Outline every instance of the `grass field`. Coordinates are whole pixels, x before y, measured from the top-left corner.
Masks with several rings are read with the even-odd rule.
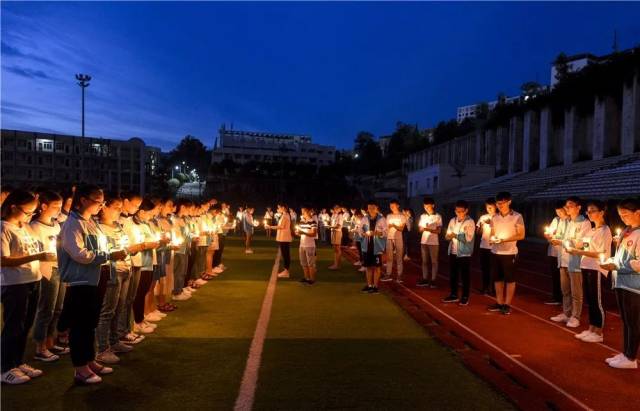
[[[363,277],[347,264],[338,272],[327,271],[332,252],[326,248],[319,249],[319,283],[309,288],[296,282],[301,273],[297,260],[297,249],[292,247],[292,279],[278,282],[267,337],[265,342],[254,405],[254,409],[399,409],[501,410],[514,408],[504,398],[463,367],[452,353],[439,345],[419,326],[386,296],[359,294]],[[272,267],[275,251],[275,242],[262,238],[255,241],[255,254],[246,256],[238,238],[229,238],[224,261],[230,269],[198,291],[191,300],[180,304],[180,308],[159,323],[158,330],[128,354],[124,354],[113,375],[104,377],[104,383],[90,387],[77,387],[72,384],[72,367],[67,357],[54,364],[38,364],[46,374],[24,386],[2,386],[2,408],[7,410],[50,409],[80,410],[85,409],[232,409],[237,396],[251,341]],[[29,363],[33,350],[31,345],[27,350]]]

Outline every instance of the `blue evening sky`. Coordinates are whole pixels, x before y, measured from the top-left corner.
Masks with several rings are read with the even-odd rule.
[[[358,130],[368,130],[379,136],[390,133],[398,120],[427,127],[455,116],[456,106],[491,100],[501,91],[517,95],[521,83],[532,79],[548,85],[551,61],[559,52],[604,54],[610,52],[616,28],[620,49],[640,44],[640,3],[289,3],[163,3],[144,2],[28,3],[2,2],[2,76],[1,99],[3,128],[80,134],[80,90],[74,80],[74,73],[89,73],[94,79],[87,90],[86,135],[114,138],[142,137],[148,143],[170,150],[185,134],[193,134],[210,147],[222,122],[240,129],[311,134],[314,141],[349,148]]]

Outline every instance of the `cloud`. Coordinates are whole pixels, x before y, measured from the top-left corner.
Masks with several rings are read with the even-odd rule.
[[[27,68],[16,66],[8,66],[10,67],[5,66],[4,69],[10,72],[27,78],[36,79],[36,78],[43,79],[51,79],[51,77],[44,72],[40,70],[35,70]]]
[[[4,41],[1,41],[1,52],[4,57],[13,57],[26,59],[41,63],[50,65],[54,65],[54,62],[46,58],[29,53],[22,50],[15,46],[11,45]]]

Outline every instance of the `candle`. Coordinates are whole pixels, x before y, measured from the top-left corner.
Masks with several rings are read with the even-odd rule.
[[[365,233],[367,236],[371,236],[372,235],[372,231],[371,230],[367,230],[369,231],[365,231],[367,232]]]
[[[621,230],[622,232],[621,228],[617,228],[616,231],[616,236],[619,240],[621,234]]]
[[[132,227],[132,231],[134,238],[135,243],[138,244],[143,243],[144,241],[144,239],[138,227],[134,225]]]
[[[422,221],[420,224],[420,227],[424,229],[425,227],[426,229],[427,225],[426,221]]]
[[[545,226],[544,229],[544,231],[545,235],[549,235],[552,234],[551,229],[549,226]]]
[[[605,253],[600,253],[599,256],[600,264],[604,264],[605,262]]]
[[[258,227],[259,225],[259,221],[255,220],[257,221],[253,221],[253,225],[254,227]]]
[[[50,237],[49,240],[46,250],[47,252],[54,253],[54,254],[57,253],[57,244],[56,237]]]
[[[297,223],[295,226],[295,230],[298,231],[300,231],[300,227]]]
[[[588,250],[589,248],[591,238],[589,237],[584,237],[582,241],[583,243],[583,248],[584,250]]]
[[[570,249],[571,247],[571,241],[569,240],[565,240],[564,242],[564,246],[566,249]]]
[[[108,251],[108,247],[107,238],[104,234],[98,234],[98,238],[97,236],[98,242],[98,250],[101,251],[105,252]]]
[[[128,247],[129,243],[129,239],[127,235],[125,234],[124,234],[119,238],[118,247],[123,250]]]

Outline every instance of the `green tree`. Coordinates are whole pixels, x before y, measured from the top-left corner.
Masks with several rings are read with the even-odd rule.
[[[560,52],[556,57],[553,63],[556,70],[555,79],[559,82],[564,81],[567,77],[569,73],[570,66],[569,65],[569,60],[567,56],[564,52]]]
[[[169,162],[170,166],[181,165],[183,161],[186,167],[196,170],[201,179],[207,178],[205,177],[211,161],[211,153],[199,139],[190,135],[186,135],[179,143],[169,154]]]

